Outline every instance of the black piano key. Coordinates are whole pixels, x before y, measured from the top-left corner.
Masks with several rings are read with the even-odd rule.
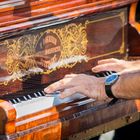
[[[36,94],[39,98],[40,96],[39,92],[36,92]]]
[[[24,96],[22,96],[18,98],[22,101],[20,102],[24,101],[25,101],[25,100]]]
[[[13,104],[17,104],[16,100],[15,99],[12,99],[8,101]]]
[[[13,104],[15,103],[11,100],[7,101],[10,102],[12,104]]]
[[[61,93],[59,92],[61,91],[57,91],[53,93],[49,94],[47,94],[43,91],[40,91],[31,93],[27,94],[23,94],[25,95],[21,94],[17,94],[17,97],[16,95],[11,97],[10,95],[8,99],[8,96],[5,97],[7,98],[3,98],[8,101],[12,104],[16,104],[20,103],[24,101],[32,100],[32,98],[37,98],[42,97],[47,95],[50,96],[56,96]]]
[[[105,77],[106,77],[112,74],[109,73],[111,72],[106,71],[105,73]]]
[[[34,93],[34,97],[37,98],[38,98],[38,97],[37,93]]]
[[[104,77],[108,76],[106,72],[101,73],[103,74],[103,78]]]
[[[44,96],[47,94],[43,91],[40,91],[41,95]]]
[[[27,96],[23,96],[24,100],[26,101],[29,100],[25,97]]]
[[[20,103],[21,102],[20,98],[16,98],[17,102]]]
[[[33,98],[29,95],[27,95],[28,99],[31,100]]]
[[[93,74],[97,77],[106,77],[114,73],[117,73],[114,71],[103,71],[101,72]]]
[[[39,92],[37,92],[40,97],[42,97],[42,94]]]
[[[100,75],[99,74],[95,74],[96,77],[100,77]]]

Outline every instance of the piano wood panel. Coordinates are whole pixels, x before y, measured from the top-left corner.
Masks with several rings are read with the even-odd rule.
[[[66,139],[77,133],[84,132],[84,131],[98,126],[98,127],[102,125],[120,119],[121,121],[121,118],[126,117],[127,122],[127,118],[131,117],[132,114],[137,113],[137,115],[140,110],[138,103],[140,101],[135,102],[137,101],[129,100],[131,101],[120,100],[114,104],[110,104],[109,105],[110,101],[98,102],[92,102],[94,101],[87,103],[89,99],[84,99],[86,103],[80,105],[81,100],[72,102],[66,105],[66,104],[62,105],[40,112],[38,112],[39,117],[35,114],[30,115],[30,117],[24,117],[16,121],[16,133],[9,135],[9,138],[13,139],[22,140],[30,139],[39,140],[47,140],[51,138],[52,140],[56,140]],[[38,124],[40,118],[41,121],[42,119],[42,123]],[[125,124],[131,123],[131,119],[130,122],[129,121]],[[93,134],[94,136],[97,134]],[[33,126],[34,123],[34,128]],[[80,138],[83,139],[85,138]]]
[[[140,40],[140,36],[138,32],[133,28],[129,26],[129,34],[128,39],[129,43],[128,41],[129,45],[129,57],[134,58],[140,58],[140,43],[139,45]]]
[[[98,1],[94,0],[89,1],[87,0],[77,0],[79,1],[73,0],[74,1],[66,0],[67,1],[62,0],[58,1],[54,0],[52,1],[45,0],[41,1],[25,2],[25,4],[18,6],[12,5],[12,3],[9,7],[5,7],[3,6],[0,10],[0,15],[2,20],[0,21],[1,25],[0,33],[1,32],[11,32],[16,30],[21,30],[37,26],[39,24],[50,24],[57,21],[62,20],[68,20],[81,16],[93,13],[109,10],[123,6],[138,1],[136,0],[125,0],[127,1],[121,0],[102,0]]]
[[[129,53],[130,59],[139,59],[140,57],[140,44],[139,46],[140,38],[140,15],[139,17],[140,13],[140,2],[138,2],[133,4],[132,4],[130,8],[129,21],[129,22],[131,26],[127,26],[129,27],[128,37],[129,49]]]
[[[6,94],[10,94],[11,97],[20,94],[27,94],[31,92],[37,91],[45,85],[60,79],[66,74],[71,72],[78,73],[89,71],[96,63],[97,60],[110,57],[123,58],[126,56],[127,40],[127,13],[125,8],[119,9],[117,8],[127,7],[132,3],[139,1],[137,0],[82,0],[40,0],[31,0],[27,1],[23,0],[9,1],[0,0],[0,57],[1,55],[0,64],[0,90],[1,88],[0,98],[4,97]],[[93,101],[88,102],[88,98],[83,98],[85,99],[78,100],[68,103],[64,103],[42,111],[27,115],[17,119],[15,110],[12,104],[10,104],[6,101],[0,99],[0,139],[5,140],[45,140],[76,139],[79,135],[83,139],[90,138],[109,130],[110,124],[112,122],[118,123],[118,119],[122,124],[113,124],[112,130],[140,119],[139,115],[140,109],[140,102],[132,100],[120,100],[114,104],[110,104],[110,100],[100,102],[98,101],[93,102]],[[61,29],[65,26],[70,24],[83,25],[85,20],[92,20],[92,15],[93,17],[93,24],[84,30],[87,34],[88,45],[84,45],[87,47],[87,55],[93,58],[93,60],[78,63],[73,67],[61,67],[50,74],[50,73],[28,75],[22,78],[17,73],[14,75],[16,78],[7,83],[8,76],[14,74],[7,67],[8,63],[11,62],[10,68],[15,68],[19,65],[21,69],[25,61],[18,56],[21,50],[20,48],[11,51],[12,48],[7,55],[8,48],[12,46],[12,41],[16,43],[16,39],[30,34],[34,36],[37,33],[43,31],[42,26],[46,26],[45,30],[51,29],[52,30],[56,28]],[[27,49],[30,45],[24,46],[24,44],[30,42],[25,39],[23,42],[22,47]],[[31,48],[21,54],[25,54],[27,59],[29,55],[25,52],[31,52]],[[16,64],[17,59],[22,65]],[[130,119],[135,114],[137,118]],[[28,66],[23,71],[28,71]],[[115,16],[115,19],[108,18]],[[7,61],[7,56],[9,57],[9,61]],[[10,44],[6,44],[11,40]],[[119,48],[122,44],[123,48]],[[96,19],[99,22],[94,22]],[[51,24],[58,24],[55,26]],[[67,52],[68,48],[64,51]],[[122,11],[125,14],[121,14]],[[17,48],[14,45],[13,48]],[[16,52],[13,55],[12,52]],[[39,61],[39,58],[35,58]],[[124,122],[121,122],[123,118]],[[28,36],[25,38],[29,39]],[[80,43],[78,42],[76,46]]]
[[[110,57],[123,58],[126,56],[127,40],[127,27],[126,29],[127,21],[127,9],[123,9],[117,10],[110,12],[103,13],[95,16],[90,15],[87,17],[83,17],[79,18],[67,23],[50,27],[43,27],[40,29],[36,29],[23,32],[16,35],[0,41],[0,46],[1,62],[1,74],[0,72],[1,81],[0,83],[1,91],[0,95],[30,89],[34,89],[41,88],[41,85],[45,84],[49,84],[54,81],[58,80],[66,74],[71,73],[79,73],[91,70],[91,68],[95,65],[97,60]]]

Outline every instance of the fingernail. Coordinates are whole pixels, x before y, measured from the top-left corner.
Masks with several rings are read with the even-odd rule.
[[[91,68],[93,69],[91,70],[96,72],[96,69],[95,68]]]
[[[43,90],[47,93],[51,93],[51,89],[50,88],[46,88]]]

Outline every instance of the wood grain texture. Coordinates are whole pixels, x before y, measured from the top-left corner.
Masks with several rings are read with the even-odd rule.
[[[0,85],[1,91],[0,96],[3,96],[3,94],[8,94],[19,91],[24,90],[24,92],[29,89],[32,90],[41,88],[45,84],[49,84],[60,79],[64,77],[65,74],[72,73],[80,73],[91,70],[91,69],[96,63],[100,59],[114,57],[119,58],[123,58],[126,56],[127,42],[127,27],[126,29],[127,22],[126,18],[127,14],[126,8],[118,10],[115,10],[111,12],[106,12],[95,16],[89,15],[88,17],[84,17],[76,19],[71,22],[50,27],[45,27],[41,29],[29,30],[22,33],[15,32],[17,35],[6,38],[0,42],[0,53],[1,57],[0,62],[1,66],[0,73],[1,80]]]
[[[138,1],[136,0],[98,0],[100,1],[92,0],[71,0],[58,0],[60,1],[54,0],[49,1],[47,0],[39,1],[35,0],[37,1],[21,1],[25,3],[24,4],[19,2],[15,3],[12,2],[11,4],[7,6],[7,4],[3,5],[2,5],[0,1],[1,8],[2,7],[0,10],[0,18],[1,16],[0,23],[0,32],[10,32],[34,27],[41,24],[48,24],[48,25],[61,20],[70,20],[77,17],[93,13],[110,10],[112,9],[121,7],[132,3]]]
[[[138,2],[134,3],[130,6],[130,8],[129,21],[130,25],[136,29],[139,34],[140,32],[140,24],[137,20],[136,22],[136,18],[137,12]]]
[[[28,118],[28,115],[27,118],[29,119],[22,118],[16,122],[16,131],[17,131],[19,135],[13,134],[8,136],[16,138],[17,140],[30,139],[36,140],[40,139],[43,140],[47,140],[51,138],[53,140],[57,139],[58,140],[65,139],[72,135],[80,132],[84,132],[84,131],[94,127],[102,125],[117,119],[121,119],[121,117],[128,116],[132,114],[137,112],[138,113],[140,109],[138,105],[139,103],[132,100],[128,101],[121,100],[115,103],[116,104],[109,105],[110,101],[98,102],[88,102],[88,99],[84,99],[85,103],[84,103],[80,105],[80,101],[75,101],[70,103],[66,105],[60,105],[61,107],[57,106],[56,108],[57,110],[50,115],[46,116],[45,114],[50,113],[50,109],[48,110],[44,110],[44,112],[39,112],[38,116],[34,114]],[[40,119],[36,119],[36,121],[32,121],[35,120],[34,115],[38,118],[42,119],[42,124],[38,124],[37,122]],[[34,123],[34,127],[30,125]],[[44,118],[40,117],[44,115]]]
[[[136,58],[139,59],[140,57],[140,44],[139,46],[140,38],[140,22],[139,18],[140,10],[140,2],[138,2],[133,4],[132,4],[130,8],[129,21],[129,22],[131,26],[127,26],[129,27],[128,37],[129,49],[129,55],[131,58],[131,59],[135,58],[134,59]]]
[[[2,100],[0,100],[0,121],[1,119],[0,124],[0,135],[3,134],[7,134],[14,133],[15,131],[15,124],[16,116],[16,112],[14,108],[9,102]]]
[[[127,9],[120,7],[126,7],[139,0],[58,0],[27,0],[29,1],[21,0],[10,1],[8,0],[0,0],[0,64],[0,87],[1,91],[0,96],[0,139],[13,140],[57,140],[66,139],[78,133],[84,133],[88,130],[94,128],[99,127],[112,121],[126,117],[126,124],[130,123],[128,117],[135,112],[139,115],[140,107],[140,100],[119,100],[115,103],[111,104],[110,100],[93,102],[87,98],[73,101],[68,103],[64,103],[45,110],[24,116],[20,118],[16,119],[16,112],[13,106],[5,100],[6,96],[10,95],[11,98],[19,94],[23,95],[38,90],[51,83],[58,80],[68,73],[80,73],[89,71],[96,64],[99,59],[114,57],[118,58],[122,58],[126,57],[127,41]],[[134,56],[139,54],[139,49],[138,47],[139,37],[138,33],[133,36],[134,29],[130,28],[133,30],[128,33],[129,37],[130,54]],[[67,65],[56,67],[53,70],[48,68],[50,61],[58,62],[60,55],[60,53],[64,60],[71,61]],[[45,71],[38,73],[34,73],[33,71],[35,66]],[[88,57],[87,61],[79,60],[79,55]],[[76,57],[75,61],[69,60],[70,56]],[[78,35],[82,35],[83,38],[79,37]],[[38,42],[33,43],[36,39]],[[66,37],[70,36],[66,41]],[[107,128],[103,128],[104,132]],[[68,42],[70,44],[64,44]]]
[[[137,59],[140,58],[140,45],[139,44],[140,40],[140,36],[136,29],[133,28],[129,26],[128,40],[129,46],[129,57],[134,58],[132,57],[136,58],[137,56]]]

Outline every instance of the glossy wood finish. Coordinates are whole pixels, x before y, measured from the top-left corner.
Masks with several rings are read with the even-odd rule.
[[[24,4],[19,1],[15,3],[16,2],[13,2],[9,5],[1,3],[0,4],[1,7],[0,12],[0,18],[1,16],[0,23],[0,32],[11,32],[19,30],[27,29],[28,28],[35,27],[41,24],[50,24],[58,22],[61,20],[68,20],[81,16],[88,14],[109,10],[123,6],[138,1],[136,0],[125,0],[127,1],[121,0],[102,0],[98,1],[94,0],[58,0],[60,1],[54,0],[45,0],[41,1],[37,0],[33,1],[26,1],[22,0],[23,3],[24,1]]]
[[[131,26],[128,26],[129,30],[128,35],[129,51],[129,55],[130,59],[139,59],[140,57],[140,44],[139,46],[140,38],[140,20],[139,16],[140,12],[140,2],[138,3],[139,2],[132,4],[130,8],[129,22]]]
[[[139,34],[140,32],[140,24],[137,20],[136,22],[136,14],[138,3],[137,1],[136,3],[134,3],[130,6],[130,10],[129,21],[130,25],[136,29]]]
[[[138,58],[136,59],[140,58],[140,45],[139,44],[140,40],[140,36],[136,30],[130,26],[128,26],[129,28],[129,34],[128,38],[129,48],[129,53],[128,53],[130,58],[133,58],[131,59],[136,58]]]
[[[86,130],[105,124],[114,120],[121,119],[122,117],[126,117],[126,120],[132,114],[140,111],[139,102],[139,101],[136,102],[131,100],[129,101],[120,100],[114,104],[113,103],[112,105],[110,101],[98,102],[94,102],[87,98],[83,98],[83,99],[75,101],[65,104],[65,103],[55,107],[48,109],[44,110],[44,111],[29,115],[16,120],[16,126],[15,124],[16,132],[8,136],[12,139],[23,140],[31,139],[36,140],[47,140],[51,138],[53,140],[58,140],[65,139],[76,133],[83,132]],[[127,123],[128,124],[129,120]]]
[[[5,100],[1,100],[7,95],[14,96],[18,94],[26,94],[30,92],[37,91],[45,85],[58,80],[68,73],[76,73],[87,72],[96,64],[97,60],[111,57],[122,58],[126,57],[127,41],[127,14],[126,9],[120,7],[126,7],[130,4],[139,1],[137,0],[75,0],[27,0],[29,1],[21,0],[10,1],[0,0],[0,57],[1,55],[0,64],[0,90],[1,88],[0,97],[0,139],[13,140],[56,140],[72,138],[72,135],[76,135],[77,133],[81,133],[85,134],[87,130],[102,126],[103,124],[107,124],[118,119],[121,120],[123,116],[126,120],[126,124],[119,124],[120,127],[130,123],[128,119],[133,113],[139,115],[140,109],[140,101],[128,100],[129,101],[121,100],[112,104],[109,100],[101,102],[95,102],[87,98],[73,101],[68,103],[64,103],[54,107],[37,112],[33,114],[27,115],[17,119],[16,116],[16,112],[13,106]],[[48,64],[53,57],[51,52],[55,53],[57,60],[63,52],[64,58],[71,63],[55,68],[54,68],[52,72],[48,68]],[[44,73],[28,73],[34,63],[29,63],[34,57],[39,68],[45,69]],[[79,56],[88,56],[88,59],[82,60],[76,57],[75,61],[69,60],[70,56],[77,56],[77,52],[82,48]],[[63,42],[67,36],[66,32],[71,34],[66,43],[72,38],[71,42],[67,45],[63,45],[67,47],[63,50],[61,45],[66,42]],[[51,45],[45,44],[43,50],[40,46],[44,40],[48,43],[53,42]],[[11,78],[11,74],[15,78],[8,82],[7,79]],[[97,132],[89,135],[95,136],[101,133]],[[105,127],[101,128],[103,132],[107,131]],[[66,29],[70,29],[59,33],[55,31],[63,31]],[[83,38],[77,38],[81,33]],[[34,39],[38,41],[34,45],[33,43]],[[38,34],[40,38],[33,38]],[[80,31],[82,32],[77,32],[77,26]],[[76,52],[72,49],[77,47]],[[119,128],[115,125],[114,129]],[[80,137],[84,139],[89,137]],[[47,34],[43,34],[44,30]],[[62,34],[64,38],[60,38]],[[19,76],[23,73],[22,77]],[[26,75],[23,74],[24,71]]]
[[[16,116],[16,112],[14,108],[9,102],[2,100],[0,100],[0,121],[1,119],[0,124],[0,134],[7,134],[14,133],[15,131],[15,124]]]
[[[88,17],[84,17],[76,19],[68,23],[58,25],[51,27],[42,27],[42,29],[37,29],[26,31],[22,33],[15,35],[1,41],[0,44],[1,63],[0,78],[1,78],[0,85],[1,91],[0,96],[3,96],[3,94],[8,94],[19,91],[31,90],[41,88],[41,85],[48,84],[61,78],[66,74],[71,73],[79,73],[91,70],[91,68],[95,65],[97,60],[109,57],[123,58],[126,56],[127,40],[127,27],[126,29],[127,22],[126,18],[127,14],[127,10],[125,9],[116,10],[109,12],[103,13],[95,16],[89,15]],[[112,28],[109,27],[112,26]]]

